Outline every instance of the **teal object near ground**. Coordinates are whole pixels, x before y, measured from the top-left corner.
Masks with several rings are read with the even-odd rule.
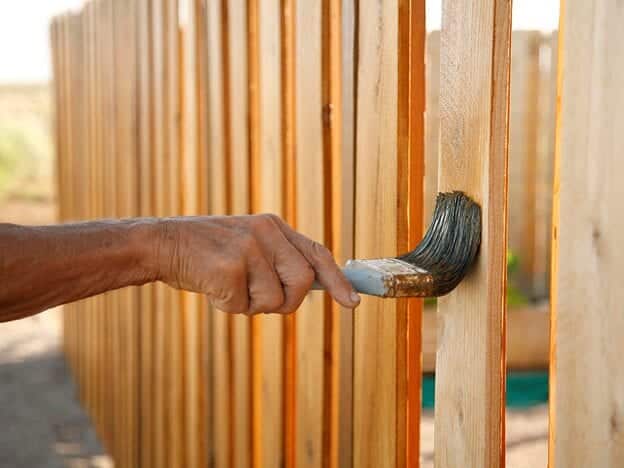
[[[507,374],[506,406],[510,408],[525,408],[548,402],[548,371],[536,371],[518,372],[514,371]],[[435,379],[434,375],[424,375],[422,385],[422,404],[423,408],[428,409],[434,408],[435,400]]]

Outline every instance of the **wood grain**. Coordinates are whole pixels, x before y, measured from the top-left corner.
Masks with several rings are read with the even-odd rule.
[[[114,4],[115,36],[116,44],[124,44],[115,59],[116,81],[117,145],[117,182],[120,189],[117,201],[117,215],[124,218],[138,216],[137,167],[137,111],[136,100],[137,96],[136,30],[136,1],[118,1]],[[138,292],[136,288],[127,288],[119,292],[119,327],[121,345],[123,350],[120,380],[122,385],[121,398],[122,422],[125,434],[120,465],[130,467],[138,466],[138,384],[138,316],[136,312],[138,305]]]
[[[295,62],[296,180],[296,227],[299,232],[321,243],[325,243],[325,179],[323,145],[323,118],[328,119],[329,108],[323,109],[322,92],[322,7],[321,2],[297,2],[295,12]],[[329,364],[324,361],[324,326],[326,301],[323,293],[312,293],[307,295],[296,315],[296,362],[297,374],[295,391],[296,409],[296,467],[321,467],[323,451],[323,429],[327,429],[323,420],[324,366]]]
[[[282,98],[281,102],[282,136],[282,158],[283,164],[282,179],[283,201],[283,218],[291,227],[296,227],[297,219],[297,181],[296,124],[296,48],[297,13],[295,0],[281,0],[281,76]],[[293,468],[297,462],[297,314],[291,314],[283,318],[283,367],[284,405],[283,416],[284,446],[284,466]]]
[[[342,155],[343,102],[342,97],[343,46],[342,41],[342,0],[324,0],[322,4],[321,44],[323,150],[324,224],[324,241],[339,262],[347,249],[353,247],[344,243],[345,229],[344,222],[352,220],[352,207],[346,209],[345,200],[353,200],[353,183],[342,185],[346,172],[353,172],[353,166],[347,167]],[[344,347],[341,343],[341,323],[343,316],[343,309],[325,293],[324,298],[324,312],[323,349],[324,361],[322,402],[323,406],[322,421],[322,467],[339,467],[340,436],[341,384],[341,351]],[[348,336],[352,336],[352,324],[349,324]],[[353,387],[349,384],[346,390],[350,394]],[[349,373],[352,363],[348,363]],[[347,216],[345,221],[343,213]]]
[[[186,35],[193,36],[193,26],[188,21],[180,26],[179,10],[188,11],[190,0],[167,0],[163,5],[163,62],[162,97],[164,133],[164,173],[163,202],[164,215],[171,216],[196,214],[197,192],[197,170],[193,142],[196,122],[188,108],[187,83],[183,82],[193,70],[194,63],[188,64],[186,58],[187,48],[191,47],[190,55],[195,53],[195,48],[180,39],[180,28],[184,28]],[[196,300],[191,294],[168,288],[165,293],[166,303],[165,327],[167,350],[165,362],[167,378],[166,402],[167,436],[167,466],[179,465],[194,466],[194,458],[187,458],[186,448],[196,442],[199,435],[193,420],[198,414],[197,397],[198,385],[196,381],[199,355],[190,351],[196,343],[197,334],[199,330],[193,314],[196,314]]]
[[[224,84],[229,87],[230,105],[229,114],[230,159],[231,173],[237,175],[231,178],[231,214],[237,215],[248,214],[251,208],[248,114],[249,108],[248,102],[247,43],[247,3],[243,0],[228,0],[228,13],[229,43],[226,50],[229,55],[229,82]],[[232,421],[233,430],[232,450],[233,454],[232,467],[239,468],[249,468],[251,464],[251,413],[250,390],[251,383],[250,364],[250,318],[243,316],[231,316],[230,321],[231,371],[233,416]]]
[[[222,42],[223,2],[216,1],[207,3],[207,30],[209,47],[207,51],[208,105],[208,145],[210,176],[210,213],[214,215],[224,215],[228,213],[229,201],[228,155],[226,151],[226,111],[223,93],[225,85],[224,79],[225,75],[223,54],[225,46]],[[231,435],[233,428],[231,418],[231,403],[232,399],[230,358],[228,342],[230,338],[227,314],[212,308],[208,311],[212,319],[212,342],[211,355],[213,378],[212,411],[214,419],[210,459],[215,467],[230,467],[232,462]]]
[[[404,252],[412,250],[422,239],[423,231],[424,197],[425,146],[426,72],[425,68],[426,48],[425,0],[411,0],[399,2],[399,53],[398,126],[398,155],[400,162],[398,168],[398,219],[399,225],[398,250]],[[405,301],[405,317],[397,316],[399,329],[397,365],[398,380],[397,389],[400,399],[397,406],[398,423],[406,428],[397,432],[405,438],[397,442],[398,464],[417,468],[420,463],[420,427],[422,372],[422,324],[423,300],[414,298]]]
[[[455,291],[438,300],[439,323],[436,366],[435,463],[439,468],[461,466],[504,467],[505,315],[506,261],[507,165],[511,20],[511,2],[504,0],[470,2],[461,0],[444,4],[441,37],[439,191],[462,190],[482,205],[482,238],[480,256],[472,272]]]
[[[258,167],[260,180],[258,206],[254,207],[256,212],[271,212],[281,216],[283,212],[283,174],[281,102],[281,16],[279,0],[266,0],[258,3],[258,41],[259,73],[258,77],[259,141],[259,159],[262,164]],[[253,390],[261,392],[261,412],[262,430],[259,435],[262,446],[262,468],[280,467],[283,461],[284,448],[283,439],[283,318],[278,316],[264,316],[259,318],[261,325],[261,370],[262,387]]]
[[[139,148],[138,152],[140,180],[140,216],[151,216],[153,208],[152,199],[153,188],[152,184],[153,176],[151,119],[152,102],[150,89],[151,83],[151,62],[152,58],[151,23],[142,19],[151,17],[151,8],[149,0],[138,0],[137,22],[138,34],[138,108]],[[141,287],[140,304],[140,367],[141,382],[140,393],[141,402],[140,415],[140,460],[141,466],[153,466],[153,411],[154,375],[152,370],[153,366],[153,323],[154,289],[153,284]]]
[[[356,121],[355,117],[356,103],[356,29],[357,13],[355,0],[341,0],[340,24],[341,30],[341,60],[340,69],[341,101],[338,109],[341,120],[341,145],[339,158],[332,158],[332,186],[340,186],[340,195],[333,193],[332,197],[335,203],[340,203],[340,207],[332,206],[333,252],[339,264],[344,264],[346,260],[354,257],[355,175],[355,149]],[[339,383],[338,422],[339,426],[338,453],[338,466],[352,467],[353,461],[353,310],[343,308],[340,312],[339,337]]]
[[[388,257],[396,255],[398,246],[398,223],[397,202],[399,194],[397,179],[399,162],[397,153],[398,135],[397,121],[398,89],[398,1],[365,0],[359,3],[358,15],[357,59],[356,172],[355,226],[355,258]],[[397,446],[399,440],[404,440],[399,431],[405,431],[405,427],[398,424],[397,405],[402,396],[397,394],[397,341],[398,335],[397,304],[395,300],[364,297],[354,317],[353,462],[356,467],[397,467],[397,455],[405,449]]]
[[[624,10],[618,1],[582,1],[569,0],[564,3],[560,20],[557,124],[553,230],[553,263],[551,293],[553,308],[551,328],[551,370],[549,467],[614,466],[624,465],[624,370],[621,364],[621,352],[624,335],[623,292],[620,279],[624,256],[619,244],[624,236],[624,223],[619,213],[624,190],[620,177],[624,164],[621,156],[624,94],[621,84],[624,77],[624,53],[613,45],[622,43],[624,35],[621,25],[624,20]]]
[[[164,80],[166,75],[165,60],[165,0],[155,0],[151,3],[152,51],[152,78],[151,83],[152,113],[152,149],[154,168],[154,186],[161,188],[152,192],[153,214],[157,216],[165,216],[168,212],[167,208],[168,178],[169,173],[166,164],[166,127],[164,99],[165,95]],[[168,347],[168,334],[166,318],[170,296],[164,284],[155,284],[155,290],[153,336],[154,391],[153,424],[154,422],[153,460],[155,468],[163,468],[167,465],[168,455],[167,432],[168,422],[166,390],[169,384]]]

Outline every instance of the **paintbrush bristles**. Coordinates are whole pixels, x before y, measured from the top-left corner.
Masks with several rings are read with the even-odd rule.
[[[432,277],[431,296],[438,296],[446,294],[455,288],[464,277],[473,263],[478,253],[481,239],[481,208],[462,192],[438,193],[431,224],[423,239],[414,250],[396,258],[428,271]]]

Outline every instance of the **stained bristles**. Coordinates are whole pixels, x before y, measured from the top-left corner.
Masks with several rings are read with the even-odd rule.
[[[464,277],[478,254],[481,238],[481,210],[478,204],[461,192],[438,194],[431,224],[423,239],[414,250],[397,258],[426,270],[433,276],[433,290],[436,296],[444,295],[454,289]]]

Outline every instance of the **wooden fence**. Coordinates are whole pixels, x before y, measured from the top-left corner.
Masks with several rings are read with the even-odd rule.
[[[555,112],[535,105],[553,99],[551,87],[555,38],[523,32],[511,53],[511,6],[508,0],[445,0],[442,31],[425,45],[424,0],[220,0],[92,0],[79,12],[55,18],[52,27],[60,215],[62,221],[115,217],[275,212],[305,234],[328,245],[338,258],[392,256],[417,244],[435,191],[464,190],[483,206],[483,242],[477,267],[455,292],[437,302],[435,459],[436,467],[504,467],[505,321],[507,218],[517,204],[527,219],[514,241],[535,258],[528,263],[529,282],[545,283],[548,251],[552,248],[551,396],[550,467],[618,467],[624,465],[624,369],[617,362],[624,337],[623,290],[618,283],[624,257],[617,243],[624,235],[617,204],[623,189],[617,178],[624,165],[617,153],[622,146],[624,57],[622,53],[624,12],[615,0],[567,0],[561,21],[552,240],[548,242],[526,234],[547,231],[550,200],[548,157]],[[103,442],[119,467],[417,467],[419,462],[422,302],[365,298],[356,312],[339,308],[321,293],[311,293],[295,315],[246,318],[214,311],[203,297],[155,285],[113,292],[65,307],[63,344],[83,401]],[[524,146],[522,164],[514,161],[514,139]],[[508,133],[512,142],[509,167],[507,161]],[[430,48],[438,41],[439,55]]]

